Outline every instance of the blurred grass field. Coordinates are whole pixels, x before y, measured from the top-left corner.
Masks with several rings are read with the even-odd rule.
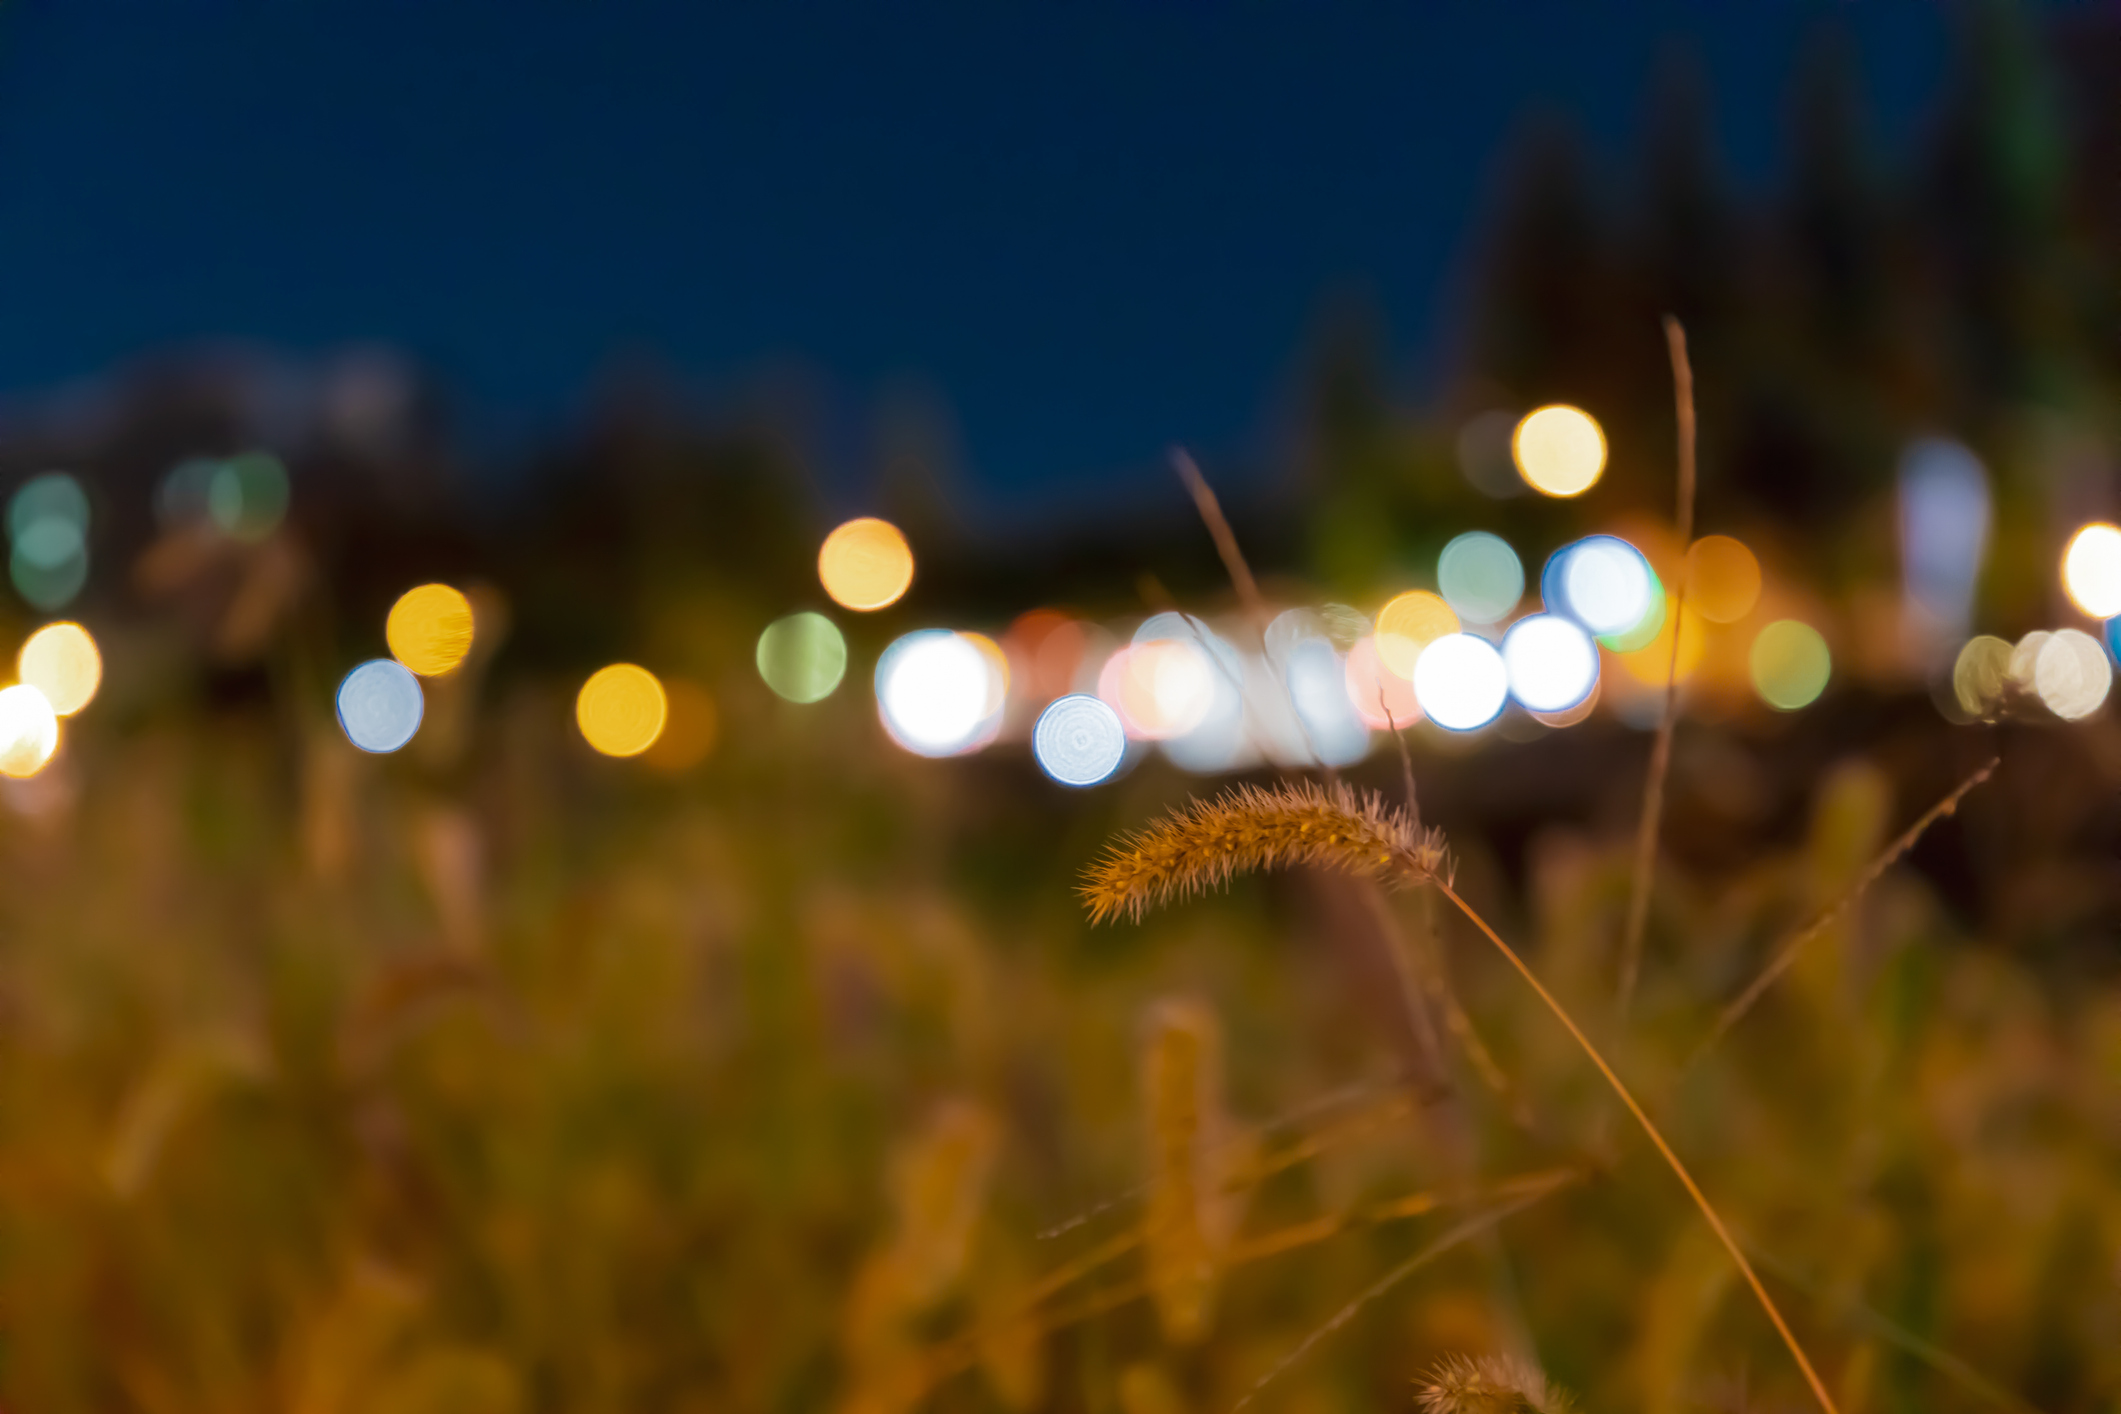
[[[1509,1091],[1497,1094],[1454,1048],[1444,1093],[1407,1088],[1417,1059],[1375,923],[1337,877],[1241,879],[1229,894],[1093,932],[1072,888],[1105,839],[1194,789],[1158,768],[1094,797],[1007,789],[1022,760],[927,762],[882,749],[858,700],[788,715],[740,678],[726,683],[723,748],[683,778],[611,769],[570,736],[555,692],[526,682],[487,703],[465,754],[360,758],[317,724],[236,715],[75,741],[62,772],[15,785],[4,841],[6,1099],[0,1106],[0,1388],[10,1409],[41,1410],[895,1409],[926,1387],[904,1371],[977,1331],[975,1369],[937,1368],[927,1408],[1224,1409],[1376,1275],[1452,1223],[1452,1201],[1512,1177],[1588,1163],[1582,1178],[1424,1269],[1260,1394],[1262,1409],[1401,1408],[1414,1377],[1452,1352],[1521,1349],[1594,1409],[1800,1408],[1803,1388],[1678,1189],[1628,1130],[1566,1039],[1463,929],[1443,928],[1451,969]],[[2022,938],[1985,936],[1917,870],[1889,873],[1700,1067],[1671,1079],[1723,1001],[1953,778],[1946,761],[1889,770],[1857,756],[1777,792],[1794,802],[1734,867],[1665,867],[1636,1027],[1598,1029],[1768,1272],[1848,1409],[2101,1408],[2117,1377],[2115,1079],[2121,1064],[2121,991]],[[1220,1028],[1222,1125],[1265,1155],[1318,1135],[1317,1154],[1254,1180],[1232,1165],[1228,1252],[1292,1233],[1289,1249],[1212,1272],[1206,1319],[1183,1341],[1143,1298],[1064,1324],[1010,1325],[1033,1281],[1145,1220],[1144,1018],[1181,1000]],[[1629,860],[1626,830],[1550,823],[1505,860],[1466,761],[1420,758],[1467,890],[1580,1015],[1606,1018]],[[2101,726],[2024,731],[1997,780],[1939,833],[1973,859],[2087,789],[2114,738]],[[1142,1280],[1132,1252],[1041,1302],[1052,1314]],[[1387,1222],[1308,1225],[1414,1194],[1439,1195],[1437,1210]],[[1419,893],[1391,896],[1402,927],[1423,928]],[[1679,812],[1711,741],[1680,762]]]

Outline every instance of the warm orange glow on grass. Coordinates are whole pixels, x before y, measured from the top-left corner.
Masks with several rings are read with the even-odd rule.
[[[1437,639],[1460,631],[1461,624],[1457,614],[1439,594],[1416,590],[1398,595],[1380,610],[1376,623],[1376,653],[1384,668],[1396,676],[1411,680],[1420,652]]]
[[[1685,595],[1685,609],[1715,623],[1735,623],[1750,614],[1759,601],[1763,576],[1757,559],[1748,547],[1731,536],[1713,535],[1701,538],[1689,549]]]
[[[601,668],[586,681],[578,696],[576,710],[577,724],[588,743],[601,754],[617,757],[637,756],[653,745],[664,729],[668,714],[668,703],[662,684],[648,670],[628,662]]]
[[[819,556],[819,576],[826,591],[840,606],[859,611],[875,611],[896,602],[909,588],[914,572],[914,559],[904,535],[892,524],[877,518],[859,518],[839,526],[826,538]]]
[[[385,626],[386,642],[393,656],[409,670],[422,676],[439,676],[457,667],[469,653],[474,637],[474,615],[467,596],[447,584],[434,583],[417,587],[400,596],[390,611]]]
[[[98,648],[89,632],[77,623],[63,621],[40,628],[25,642],[18,656],[18,673],[22,681],[41,690],[57,716],[68,716],[83,709],[94,697],[100,684],[102,664]]]
[[[1607,442],[1597,421],[1581,409],[1561,403],[1538,408],[1521,419],[1512,437],[1512,453],[1524,481],[1545,495],[1564,499],[1587,492],[1599,479],[1607,462]]]

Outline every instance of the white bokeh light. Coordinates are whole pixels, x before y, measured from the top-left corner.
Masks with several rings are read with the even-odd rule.
[[[2091,617],[2103,619],[2121,615],[2121,528],[2105,523],[2094,523],[2079,529],[2067,546],[2062,565],[2062,579],[2065,590],[2077,607]]]
[[[358,665],[343,679],[336,697],[337,714],[349,742],[365,752],[385,754],[399,750],[416,734],[424,713],[424,697],[416,676],[394,659],[375,659]]]
[[[1422,711],[1439,725],[1454,731],[1469,731],[1487,724],[1500,713],[1508,692],[1508,676],[1502,656],[1492,644],[1472,635],[1461,633],[1443,636],[1427,646],[1416,663],[1413,684]]]
[[[894,740],[916,754],[934,757],[954,755],[984,744],[993,720],[989,709],[994,699],[993,666],[978,644],[955,632],[940,629],[918,631],[894,641],[879,660],[874,683],[881,719]]]
[[[1033,753],[1048,777],[1063,785],[1082,787],[1096,784],[1111,777],[1124,760],[1127,744],[1126,731],[1116,712],[1099,698],[1086,694],[1069,694],[1056,699],[1040,714],[1032,734]]]
[[[32,777],[50,760],[57,748],[60,730],[57,716],[45,694],[37,686],[21,683],[0,690],[0,774],[20,778]]]
[[[1599,654],[1590,637],[1576,624],[1554,614],[1538,614],[1518,621],[1505,635],[1501,649],[1510,691],[1526,709],[1538,713],[1560,713],[1585,701],[1598,682]]]
[[[1646,559],[1635,547],[1615,536],[1592,536],[1560,551],[1556,602],[1548,605],[1550,610],[1568,614],[1595,635],[1623,634],[1637,625],[1655,607],[1656,587]]]
[[[2043,704],[2058,717],[2073,721],[2087,717],[2105,702],[2112,684],[2112,670],[2106,652],[2097,640],[2080,630],[2064,628],[2047,636],[2037,649],[2032,672],[2033,687]]]

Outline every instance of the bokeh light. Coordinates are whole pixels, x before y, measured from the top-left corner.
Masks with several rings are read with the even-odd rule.
[[[664,728],[640,759],[659,771],[675,775],[695,768],[711,754],[719,736],[719,714],[715,700],[707,688],[691,680],[673,679],[663,683],[666,706]]]
[[[668,700],[659,679],[637,664],[621,663],[605,666],[591,675],[577,694],[576,723],[587,743],[601,754],[616,757],[638,756],[652,746],[663,731],[668,715]]]
[[[841,606],[858,611],[875,611],[896,602],[909,589],[914,573],[914,559],[906,538],[895,526],[881,519],[866,517],[846,522],[828,534],[819,554],[819,575],[826,592]]]
[[[1011,677],[1008,656],[997,642],[987,635],[975,632],[967,632],[960,635],[980,651],[987,664],[987,694],[983,709],[983,719],[998,719],[1007,704]]]
[[[1618,633],[1597,635],[1600,644],[1613,652],[1623,654],[1632,653],[1651,644],[1664,628],[1669,608],[1669,601],[1664,587],[1652,571],[1649,583],[1650,601],[1646,610],[1633,627]]]
[[[239,540],[255,542],[268,537],[284,518],[290,499],[288,476],[280,459],[270,453],[255,451],[232,457],[215,468],[205,490],[207,516],[220,530]]]
[[[1462,632],[1437,639],[1422,652],[1413,677],[1414,692],[1424,713],[1437,724],[1453,731],[1469,731],[1485,725],[1501,713],[1508,691],[1508,673],[1501,654],[1488,641]]]
[[[1629,634],[1650,617],[1657,606],[1656,580],[1644,555],[1631,544],[1612,535],[1596,535],[1563,547],[1551,559],[1542,580],[1548,609],[1574,619],[1594,636]]]
[[[1960,708],[1972,718],[1992,717],[1999,709],[2011,680],[2012,643],[1998,637],[1983,635],[1974,637],[1962,646],[1955,660],[1952,675],[1953,696]]]
[[[1500,537],[1482,530],[1460,534],[1445,545],[1438,559],[1438,582],[1442,597],[1464,622],[1489,625],[1503,620],[1515,609],[1523,594],[1525,579],[1522,563],[1513,548]]]
[[[1512,438],[1512,455],[1525,482],[1545,495],[1560,498],[1574,497],[1590,489],[1601,476],[1607,460],[1607,443],[1598,422],[1582,409],[1560,403],[1535,409],[1520,421]]]
[[[987,654],[966,636],[946,629],[919,630],[895,640],[880,658],[874,678],[880,718],[893,739],[910,752],[933,757],[953,755],[984,744],[982,729],[993,724],[988,707],[994,696],[993,669]]]
[[[1153,639],[1124,647],[1109,659],[1100,673],[1097,694],[1117,711],[1131,735],[1154,741],[1182,736],[1201,724],[1217,701],[1215,668],[1195,642],[1172,639]]]
[[[1929,632],[1955,638],[1970,620],[1975,587],[1989,540],[1991,508],[1987,474],[1976,455],[1961,443],[1942,437],[1924,437],[1911,442],[1902,455],[1898,472],[1898,523],[1904,596],[1908,605],[1928,621]]]
[[[29,683],[21,683],[0,690],[0,774],[16,778],[32,777],[47,764],[56,751],[59,738],[58,720],[51,704],[39,688]]]
[[[1831,675],[1831,656],[1824,638],[1812,626],[1796,620],[1778,620],[1764,627],[1754,639],[1750,654],[1750,671],[1756,691],[1765,703],[1779,710],[1792,711],[1808,706],[1822,694]]]
[[[87,540],[90,516],[88,499],[76,478],[55,471],[36,476],[22,484],[11,496],[6,514],[10,541],[10,578],[20,595],[33,606],[49,611],[60,608],[77,596],[86,583],[89,567]]]
[[[1052,701],[1041,714],[1032,730],[1033,755],[1044,772],[1059,784],[1075,787],[1091,786],[1109,778],[1123,762],[1127,745],[1127,732],[1117,713],[1106,703],[1090,694],[1067,694]]]
[[[1527,709],[1536,713],[1561,713],[1586,700],[1598,682],[1599,653],[1590,636],[1578,624],[1552,613],[1529,616],[1516,622],[1505,635],[1501,647],[1509,691]]]
[[[2095,638],[2077,629],[2067,628],[2053,632],[2040,647],[2033,670],[2033,686],[2043,705],[2063,720],[2079,721],[2098,709],[2108,697],[2112,682],[2112,667],[2104,650]]]
[[[1757,558],[1741,541],[1726,535],[1711,535],[1697,540],[1687,553],[1686,607],[1713,623],[1734,623],[1748,616],[1759,601],[1763,578]]]
[[[2012,647],[2007,669],[2008,678],[2014,687],[2028,694],[2037,694],[2035,678],[2039,655],[2052,634],[2046,630],[2033,630],[2025,635]]]
[[[1419,720],[1422,714],[1410,674],[1402,675],[1391,671],[1384,664],[1374,638],[1363,638],[1350,650],[1344,668],[1344,685],[1348,701],[1366,727],[1377,730],[1404,729]]]
[[[1075,684],[1089,643],[1089,635],[1084,625],[1062,612],[1050,609],[1035,609],[1018,616],[1005,635],[1004,642],[1018,665],[1026,692],[1034,701],[1047,701],[1069,692]]]
[[[420,676],[439,676],[457,667],[469,653],[474,637],[474,613],[469,599],[449,584],[431,583],[409,590],[397,599],[386,618],[385,639],[394,658]]]
[[[1257,763],[1263,742],[1256,711],[1257,701],[1270,694],[1281,696],[1262,656],[1246,655],[1202,621],[1161,614],[1155,618],[1190,635],[1179,642],[1192,654],[1175,660],[1189,665],[1196,661],[1205,669],[1206,706],[1196,716],[1187,705],[1179,708],[1174,720],[1190,720],[1183,730],[1165,734],[1159,741],[1165,757],[1184,771],[1209,775]],[[1143,660],[1136,656],[1131,667],[1136,674],[1143,670]],[[1133,652],[1139,655],[1148,644],[1136,644]],[[1136,700],[1132,694],[1123,694],[1122,703]],[[1190,681],[1190,665],[1180,682]],[[1129,707],[1121,706],[1123,722]],[[1285,696],[1278,705],[1288,708]],[[1160,710],[1171,711],[1168,702]]]
[[[1326,637],[1314,637],[1297,644],[1283,667],[1283,684],[1301,738],[1295,760],[1300,764],[1316,763],[1334,768],[1352,764],[1367,755],[1370,743],[1368,723],[1353,707],[1346,690],[1346,662]]]
[[[1387,603],[1377,615],[1375,633],[1376,651],[1385,668],[1403,678],[1411,679],[1416,663],[1424,649],[1435,640],[1460,631],[1460,620],[1450,604],[1438,594],[1417,590],[1400,594]]]
[[[424,712],[424,698],[416,676],[394,659],[377,659],[362,663],[345,676],[336,695],[337,716],[349,741],[361,750],[373,753],[391,753],[403,747],[418,731]]]
[[[21,680],[40,689],[57,715],[68,716],[80,711],[95,697],[102,677],[102,658],[92,635],[79,623],[61,622],[45,625],[30,636],[18,653],[17,669]]]
[[[770,689],[787,701],[802,704],[817,703],[830,695],[843,680],[847,664],[846,642],[837,625],[820,613],[806,610],[774,621],[760,635],[754,656],[759,673]]]
[[[2086,525],[2077,531],[2067,546],[2062,563],[2062,583],[2068,596],[2083,613],[2095,618],[2105,619],[2121,615],[2121,528],[2101,522]]]

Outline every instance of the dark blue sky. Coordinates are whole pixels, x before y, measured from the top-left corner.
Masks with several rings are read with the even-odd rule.
[[[806,368],[837,420],[859,426],[886,391],[912,380],[940,390],[955,413],[969,477],[989,502],[1035,500],[1145,464],[1173,439],[1226,450],[1259,445],[1326,297],[1354,289],[1375,301],[1411,367],[1434,366],[1510,141],[1538,108],[1571,114],[1617,181],[1627,176],[1659,65],[1682,52],[1709,77],[1721,146],[1742,189],[1764,190],[1782,160],[1791,72],[1808,38],[1831,23],[1854,39],[1880,150],[1905,151],[1949,63],[1948,22],[1933,0],[1584,4],[1577,0],[1302,0],[716,4],[687,0],[0,0],[0,392],[19,394],[96,374],[142,352],[228,335],[304,353],[377,339],[402,346],[448,379],[491,424],[521,430],[565,422],[615,356],[650,350],[701,389],[739,389],[769,367]]]

